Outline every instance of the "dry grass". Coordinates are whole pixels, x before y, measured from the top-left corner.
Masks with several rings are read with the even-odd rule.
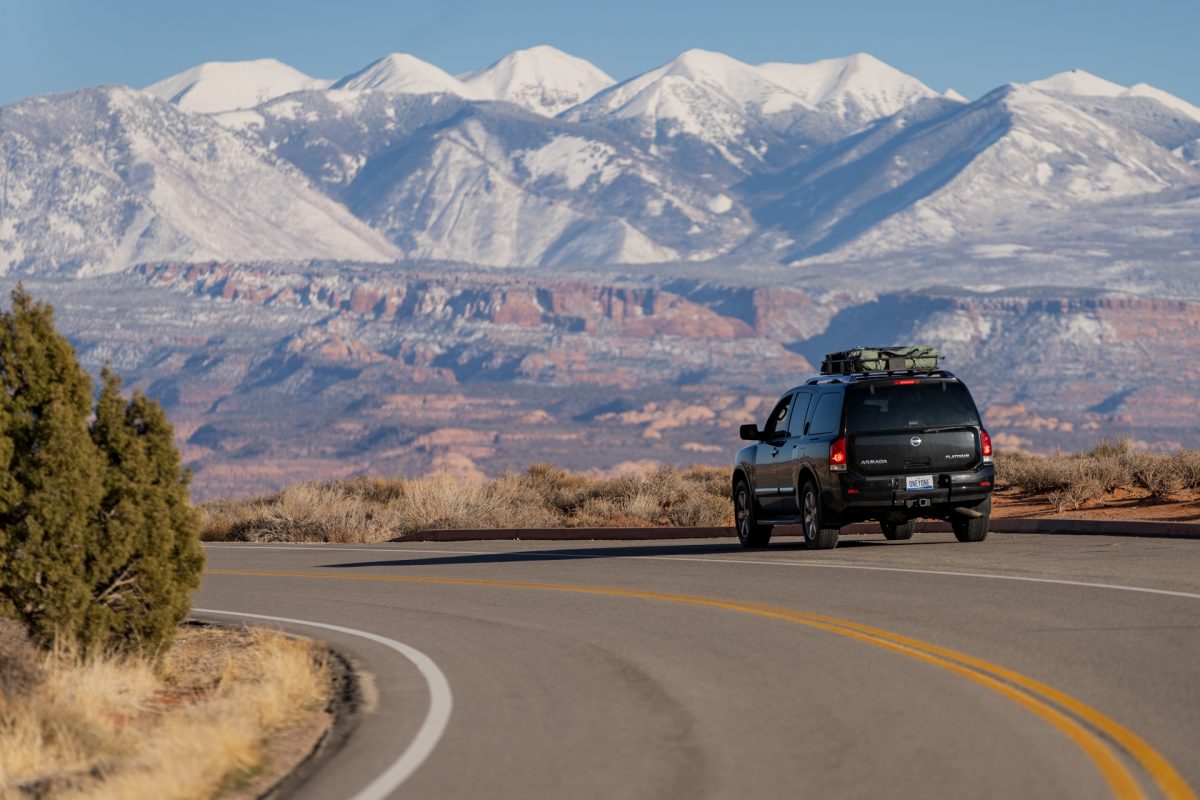
[[[1100,502],[1119,490],[1140,490],[1151,500],[1166,500],[1181,493],[1200,490],[1200,451],[1184,450],[1171,454],[1134,451],[1128,439],[1102,442],[1089,452],[1047,457],[1016,453],[997,453],[997,484],[1030,496],[1045,496],[1058,511],[1077,510],[1087,505]]]
[[[523,473],[507,473],[488,481],[465,481],[442,475],[412,481],[400,478],[358,478],[328,483],[300,483],[274,495],[241,500],[222,500],[203,505],[203,539],[210,541],[273,541],[367,543],[385,541],[429,529],[574,527],[731,526],[730,471],[722,467],[660,468],[637,477],[591,478],[547,464],[535,464]],[[1099,503],[1119,490],[1135,490],[1154,500],[1168,499],[1182,492],[1200,491],[1200,450],[1165,454],[1134,451],[1128,441],[1103,442],[1086,453],[1046,457],[1017,453],[997,453],[998,485],[1029,497],[1044,497],[1060,512]]]
[[[524,473],[507,473],[486,482],[461,481],[444,475],[417,480],[360,478],[323,484],[298,484],[271,496],[236,501],[224,500],[202,505],[204,520],[202,538],[209,541],[379,542],[422,530],[458,528],[604,527],[637,526],[715,526],[732,524],[728,469],[711,467],[659,468],[641,476],[593,479],[546,464],[534,464]]]
[[[63,650],[44,656],[42,681],[27,694],[4,698],[0,711],[0,797],[23,797],[32,786],[38,796],[62,798],[201,798],[235,786],[263,768],[263,743],[271,734],[319,713],[328,698],[329,680],[324,651],[312,643],[261,630],[236,631],[186,627],[160,665],[144,659],[101,657],[84,661]]]

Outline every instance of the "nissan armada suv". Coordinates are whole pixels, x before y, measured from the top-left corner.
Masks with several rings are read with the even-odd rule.
[[[949,521],[959,542],[980,542],[987,536],[994,472],[991,441],[967,387],[951,373],[940,369],[865,371],[812,378],[784,393],[761,430],[755,424],[741,426],[741,438],[755,442],[739,450],[734,467],[732,486],[737,533],[743,547],[766,546],[776,525],[801,525],[809,548],[834,548],[842,525],[876,519],[889,540],[910,539],[916,517]]]

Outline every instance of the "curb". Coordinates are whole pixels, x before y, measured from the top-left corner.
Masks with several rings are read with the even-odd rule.
[[[736,538],[733,527],[662,527],[658,528],[543,528],[430,530],[392,539],[397,542],[514,541],[614,541]],[[1020,518],[1000,518],[991,520],[990,533],[1007,534],[1102,535],[1108,536],[1200,539],[1200,523],[1170,522]],[[881,533],[876,523],[855,523],[842,528],[843,535],[860,535]],[[950,524],[943,522],[917,522],[917,533],[950,532]],[[799,526],[779,526],[776,536],[800,536]]]

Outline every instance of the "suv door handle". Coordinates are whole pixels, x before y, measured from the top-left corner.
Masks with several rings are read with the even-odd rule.
[[[773,456],[777,455],[779,451],[779,447],[773,447],[773,448],[771,452],[772,456]]]

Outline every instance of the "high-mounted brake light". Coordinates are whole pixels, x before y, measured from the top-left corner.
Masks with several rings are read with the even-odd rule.
[[[904,379],[902,380],[895,380],[893,385],[907,385],[916,384],[919,382],[914,379]]]
[[[989,434],[986,430],[981,428],[981,450],[984,464],[993,462],[993,448],[991,438]]]
[[[829,459],[830,470],[834,472],[843,472],[847,470],[847,461],[846,442],[845,437],[839,437],[830,442]]]

